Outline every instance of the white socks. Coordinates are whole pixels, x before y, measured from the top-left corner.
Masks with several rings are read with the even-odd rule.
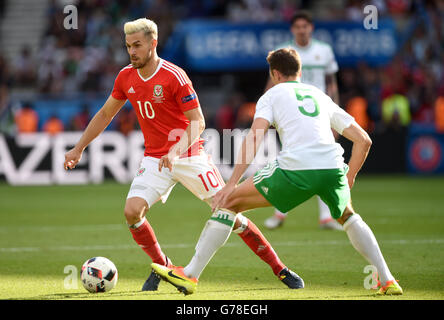
[[[316,196],[317,200],[318,200],[319,212],[319,221],[329,220],[332,219],[330,211],[328,206],[323,202],[319,196]],[[277,209],[275,209],[275,214],[278,218],[283,219],[285,219],[286,218],[288,213],[284,213],[282,212]]]
[[[189,277],[198,279],[200,275],[217,250],[225,244],[232,230],[236,217],[235,213],[224,209],[218,209],[207,222],[201,234],[195,249],[195,253],[189,264],[184,269],[184,274]]]
[[[274,213],[276,217],[278,217],[280,219],[284,219],[286,218],[288,213],[286,213],[282,212],[277,209],[275,209],[275,213]]]
[[[382,285],[385,285],[386,281],[394,280],[394,278],[387,266],[376,239],[373,233],[366,223],[362,219],[358,214],[354,214],[344,223],[343,227],[349,238],[354,248],[371,264],[377,268],[379,277]]]
[[[319,196],[316,196],[317,200],[318,200],[319,212],[319,221],[324,221],[332,219],[332,218],[329,207],[323,202]]]

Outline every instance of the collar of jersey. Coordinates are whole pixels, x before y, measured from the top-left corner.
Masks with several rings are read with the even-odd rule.
[[[292,40],[295,47],[300,50],[307,50],[311,47],[313,43],[313,39],[310,39],[308,44],[305,46],[300,46],[294,39]]]
[[[152,75],[147,78],[143,78],[140,74],[138,69],[136,69],[137,73],[141,79],[142,80],[145,82],[153,78],[157,73],[160,69],[163,63],[163,59],[161,58],[160,57],[160,61],[155,71]]]

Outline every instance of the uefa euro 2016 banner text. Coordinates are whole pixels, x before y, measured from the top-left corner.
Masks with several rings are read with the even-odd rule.
[[[117,131],[106,131],[93,141],[86,150],[82,159],[77,168],[71,171],[66,171],[63,167],[65,153],[78,141],[83,132],[64,132],[54,136],[45,133],[21,134],[10,139],[0,134],[0,181],[4,180],[11,185],[36,185],[101,183],[108,177],[115,179],[118,183],[130,183],[136,174],[144,154],[144,139],[141,132],[135,131],[126,136]],[[205,152],[210,155],[220,171],[224,179],[229,179],[236,159],[238,151],[248,130],[225,130],[221,135],[216,129],[206,129],[202,135],[205,141]],[[270,129],[266,134],[253,163],[245,176],[250,176],[258,169],[276,158],[279,148],[276,130]],[[170,137],[175,140],[176,136]]]
[[[175,30],[160,54],[164,59],[175,62],[186,68],[201,71],[249,70],[268,69],[266,59],[267,53],[283,43],[292,39],[292,35],[289,31],[289,25],[285,23],[231,23],[223,21],[192,20],[182,22],[176,25]],[[396,53],[400,45],[398,39],[405,36],[397,34],[394,21],[390,19],[381,19],[376,30],[367,30],[363,23],[348,21],[344,22],[332,21],[316,21],[313,38],[330,44],[335,53],[336,58],[340,66],[354,66],[361,62],[365,62],[371,65],[383,65],[390,61]]]

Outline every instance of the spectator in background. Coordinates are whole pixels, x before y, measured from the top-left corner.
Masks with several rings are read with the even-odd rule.
[[[43,131],[51,135],[55,135],[59,133],[64,131],[64,127],[63,123],[56,115],[52,115],[43,126]]]
[[[367,110],[368,106],[366,99],[360,96],[356,96],[356,97],[351,98],[348,102],[346,106],[346,110],[350,115],[354,117],[355,120],[365,131],[370,132],[372,128],[372,125],[368,116]]]
[[[435,102],[434,108],[435,116],[435,125],[436,129],[439,133],[444,134],[444,94],[443,94],[437,98]]]
[[[31,50],[28,46],[24,46],[21,51],[21,53],[18,57],[14,63],[14,78],[16,86],[26,87],[31,86],[35,84],[36,77],[35,70],[34,65],[35,67],[35,62],[32,57]]]
[[[227,100],[225,104],[224,104],[217,110],[215,120],[215,128],[221,132],[225,129],[235,129],[236,113],[239,109],[243,102],[244,98],[241,93],[235,93],[230,96]]]
[[[235,22],[239,22],[252,21],[257,22],[278,21],[282,19],[280,12],[280,6],[282,6],[282,3],[277,3],[276,1],[258,0],[239,0],[235,1],[231,1],[227,8],[227,16],[230,21]]]
[[[359,74],[362,75],[361,79],[362,83],[361,86],[363,89],[363,96],[367,103],[367,112],[370,118],[369,120],[373,123],[379,122],[381,119],[381,112],[380,108],[381,96],[381,84],[379,70],[375,68],[371,68],[365,65],[361,65]]]
[[[253,121],[254,116],[255,112],[256,104],[255,102],[246,102],[241,105],[241,106],[238,111],[235,124],[235,127],[243,129],[250,128],[251,124]]]
[[[348,0],[347,6],[345,10],[345,13],[346,19],[357,22],[362,22],[364,18],[363,7],[363,1],[359,0]]]
[[[137,118],[135,114],[132,109],[133,108],[123,108],[119,113],[117,117],[117,128],[120,132],[126,136],[134,130],[135,130],[136,126]]]
[[[359,81],[357,75],[353,69],[349,68],[343,68],[339,76],[341,91],[340,100],[338,105],[345,106],[347,105],[348,101],[354,97],[359,96],[359,85],[358,87]]]
[[[433,124],[436,119],[437,92],[440,83],[444,83],[443,45],[444,23],[444,0],[415,1],[411,0],[350,0],[326,1],[292,0],[235,0],[231,1],[217,0],[206,1],[150,0],[50,0],[46,18],[48,26],[40,48],[32,54],[25,46],[7,71],[5,60],[0,55],[0,110],[6,106],[13,87],[36,87],[41,93],[75,93],[87,91],[101,94],[112,89],[115,72],[128,63],[126,48],[121,43],[123,36],[121,25],[129,17],[147,16],[155,20],[163,31],[159,36],[158,48],[162,48],[177,22],[194,17],[207,18],[219,17],[234,22],[256,22],[289,21],[296,10],[303,9],[311,10],[317,20],[330,19],[363,21],[363,6],[370,4],[377,6],[379,18],[389,15],[401,32],[406,32],[417,22],[416,28],[410,35],[405,47],[400,49],[400,54],[385,66],[377,68],[361,65],[340,72],[341,106],[353,105],[353,111],[361,100],[354,98],[361,97],[367,101],[367,112],[370,123],[375,123],[375,128],[383,127],[381,112],[383,100],[397,92],[408,98],[412,121]],[[231,127],[232,111],[226,103],[219,112],[208,112],[217,116],[207,120],[208,126],[214,121],[216,128]],[[69,2],[78,8],[78,29],[67,30],[62,26],[66,16],[62,8]],[[423,21],[418,6],[425,8],[427,22]]]
[[[37,132],[38,128],[38,122],[39,120],[37,112],[33,110],[31,104],[27,103],[25,103],[21,109],[15,114],[15,120],[16,126],[18,133],[30,133]]]
[[[71,131],[84,131],[84,130],[87,126],[90,120],[90,114],[87,105],[84,105],[81,112],[77,114],[71,119],[69,129]]]
[[[15,126],[14,115],[10,106],[10,100],[8,92],[8,86],[0,84],[0,133],[5,134],[12,137],[15,133]]]
[[[0,57],[0,113],[6,108],[9,102],[9,90],[12,84],[12,78],[10,75],[10,71],[6,60],[1,54]]]
[[[402,94],[397,93],[389,96],[385,98],[382,102],[382,119],[386,127],[390,127],[396,129],[402,127],[407,127],[410,123],[411,119],[410,106],[408,99]]]

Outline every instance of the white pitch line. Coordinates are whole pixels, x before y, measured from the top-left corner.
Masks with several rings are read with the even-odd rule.
[[[123,229],[127,228],[125,224],[105,224],[101,225],[73,225],[69,226],[65,225],[56,226],[52,225],[51,226],[47,225],[41,226],[18,226],[20,227],[12,226],[0,226],[0,233],[15,232],[13,233],[20,232],[49,232],[57,230],[70,231],[70,232],[75,231],[114,231]]]
[[[123,250],[138,249],[137,244],[129,244],[127,245],[100,245],[78,246],[64,246],[42,247],[8,247],[0,248],[0,253],[38,252],[41,251],[77,251],[100,250]],[[274,247],[310,246],[351,245],[348,240],[312,241],[299,241],[279,242],[271,243]],[[422,245],[426,244],[435,245],[439,245],[444,244],[444,239],[423,239],[409,240],[402,239],[398,240],[382,240],[378,242],[387,245],[391,244],[394,245]],[[161,248],[173,249],[190,248],[195,247],[195,244],[190,244],[185,243],[181,244],[161,244]],[[224,247],[236,247],[243,246],[243,243],[227,243]]]

